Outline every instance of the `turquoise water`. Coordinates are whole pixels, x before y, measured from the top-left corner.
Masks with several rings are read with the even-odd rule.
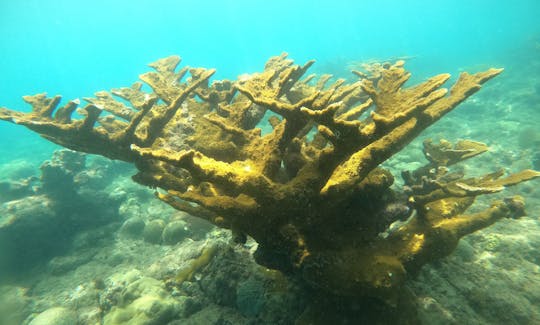
[[[128,1],[37,1],[1,1],[0,6],[0,65],[0,105],[16,109],[27,109],[20,96],[47,91],[50,95],[62,94],[67,100],[91,95],[96,91],[130,84],[146,69],[145,65],[158,58],[173,54],[181,55],[186,65],[218,68],[217,78],[233,78],[240,74],[259,71],[267,58],[285,51],[299,63],[313,58],[319,62],[314,69],[328,70],[352,61],[394,58],[404,56],[414,57],[408,65],[417,77],[443,72],[455,73],[464,69],[472,70],[487,66],[509,67],[515,63],[516,51],[526,51],[533,42],[538,42],[540,3],[534,0],[496,1],[372,1]],[[30,150],[27,143],[32,143],[31,151],[38,153],[52,149],[48,144],[25,130],[1,123],[0,130],[2,136],[1,161],[21,157],[20,150]]]
[[[420,145],[425,137],[478,140],[490,145],[490,151],[467,164],[467,174],[480,175],[502,168],[513,171],[540,167],[540,0],[375,1],[289,1],[225,0],[218,1],[112,0],[77,1],[69,0],[0,0],[0,107],[29,111],[21,96],[45,92],[51,95],[62,94],[64,101],[91,96],[98,91],[131,85],[157,59],[176,54],[182,57],[182,66],[217,68],[214,80],[233,79],[242,74],[262,71],[267,59],[286,51],[298,65],[313,58],[317,61],[311,70],[352,79],[349,68],[357,63],[405,59],[407,69],[413,73],[411,84],[432,75],[448,72],[455,78],[463,71],[475,72],[492,67],[505,68],[504,72],[385,164],[395,174],[398,185],[400,170],[417,168],[424,163]],[[21,311],[14,319],[28,321],[50,307],[99,308],[101,317],[120,301],[115,298],[129,286],[118,279],[136,269],[140,277],[153,277],[161,281],[179,270],[178,259],[191,260],[210,242],[224,246],[230,238],[192,220],[190,227],[203,229],[198,234],[194,229],[186,248],[162,245],[146,238],[122,238],[122,233],[135,218],[143,228],[157,220],[166,225],[177,224],[185,217],[154,198],[153,193],[129,181],[133,169],[98,158],[87,158],[87,169],[78,172],[83,186],[82,194],[96,200],[68,207],[85,223],[53,232],[61,248],[51,247],[48,255],[39,257],[34,277],[19,279],[6,289],[2,285],[2,237],[0,241],[0,325],[3,321],[2,299],[19,292]],[[518,194],[526,197],[528,217],[518,220],[503,220],[497,225],[463,239],[453,255],[443,261],[427,265],[411,283],[424,323],[511,324],[540,323],[540,253],[540,192],[539,179],[505,191],[503,195]],[[38,167],[59,148],[22,127],[0,121],[0,186],[40,173]],[[279,277],[263,271],[243,254],[230,254],[229,269],[219,271],[237,276],[239,292],[248,293],[227,306],[253,316],[258,303],[252,303],[253,282],[278,283],[271,294],[281,293]],[[42,197],[38,191],[18,196],[35,200],[34,209],[22,209],[21,216],[31,218]],[[31,203],[14,204],[0,197],[0,213],[7,211],[16,216],[17,208]],[[218,300],[228,293],[216,285],[200,301]],[[95,324],[86,309],[79,313],[79,324]],[[212,287],[218,266],[205,270],[205,278]],[[489,206],[490,197],[478,201],[477,211]],[[269,305],[265,313],[278,315],[279,305]],[[198,297],[189,287],[178,296]],[[99,292],[99,303],[93,298],[90,288]],[[44,204],[42,214],[46,216],[51,207]],[[242,282],[240,275],[249,274],[249,281]],[[282,299],[290,310],[297,306]],[[273,317],[259,317],[271,324]]]

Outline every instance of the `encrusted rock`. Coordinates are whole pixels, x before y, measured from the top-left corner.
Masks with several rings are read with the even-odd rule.
[[[36,317],[30,321],[29,325],[72,325],[77,323],[77,317],[76,313],[72,310],[62,307],[55,307],[46,310],[41,313]]]
[[[176,317],[180,313],[181,309],[179,302],[172,298],[166,290],[163,283],[155,279],[147,277],[143,277],[128,285],[122,295],[122,302],[120,306],[114,306],[105,316],[103,320],[103,325],[138,324],[165,324]]]

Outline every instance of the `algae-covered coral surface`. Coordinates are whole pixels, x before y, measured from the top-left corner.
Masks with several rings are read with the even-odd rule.
[[[470,140],[463,140],[456,143],[424,141],[424,153],[429,162],[426,166],[403,173],[404,188],[391,187],[395,176],[380,166],[438,120],[480,89],[482,85],[503,71],[495,68],[472,74],[462,73],[447,90],[450,74],[440,74],[414,85],[407,84],[411,76],[401,61],[373,64],[363,71],[354,71],[354,80],[335,79],[328,75],[308,74],[314,60],[298,65],[283,54],[269,59],[261,72],[244,75],[235,80],[212,80],[214,69],[181,67],[178,55],[163,58],[149,64],[153,70],[140,75],[140,81],[128,87],[99,92],[92,97],[61,103],[61,97],[42,94],[23,97],[33,110],[27,113],[0,107],[0,119],[24,126],[51,141],[67,148],[133,163],[139,172],[132,177],[136,182],[156,189],[157,198],[177,209],[207,220],[220,227],[232,230],[236,242],[244,242],[249,235],[259,244],[254,256],[258,263],[299,279],[311,289],[338,298],[374,298],[390,306],[399,306],[405,281],[427,263],[450,254],[461,237],[490,225],[502,218],[518,218],[524,214],[524,201],[519,195],[494,201],[488,209],[471,213],[466,212],[477,196],[501,191],[505,188],[540,176],[535,170],[525,170],[507,176],[502,170],[474,178],[451,170],[452,166],[487,151],[487,145]]]

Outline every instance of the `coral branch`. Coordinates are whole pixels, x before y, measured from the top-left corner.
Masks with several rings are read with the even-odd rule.
[[[464,139],[456,143],[424,141],[424,150],[428,163],[415,171],[403,172],[404,190],[392,190],[393,176],[379,165],[398,152],[424,130],[474,93],[486,82],[500,73],[503,69],[492,69],[474,74],[463,73],[449,91],[441,87],[451,76],[442,73],[414,86],[404,86],[410,77],[402,62],[367,65],[365,72],[354,72],[361,80],[351,82],[341,79],[331,82],[332,75],[305,75],[314,61],[297,66],[284,54],[269,59],[262,73],[241,76],[237,81],[221,80],[210,82],[214,69],[184,68],[176,71],[180,58],[176,56],[161,59],[149,65],[155,70],[139,76],[153,91],[145,92],[139,82],[85,99],[89,104],[78,110],[79,100],[70,101],[60,108],[60,95],[50,98],[43,94],[23,97],[33,108],[29,114],[0,107],[0,119],[25,126],[49,140],[69,148],[134,163],[139,172],[132,178],[138,183],[160,189],[155,195],[163,202],[232,231],[240,238],[250,236],[258,242],[256,260],[263,265],[296,275],[315,289],[339,296],[374,297],[396,305],[405,280],[427,263],[451,253],[462,236],[488,226],[502,217],[517,218],[524,214],[522,198],[516,197],[494,202],[490,208],[476,214],[466,214],[478,195],[494,193],[540,176],[539,171],[527,170],[505,176],[499,171],[480,177],[466,178],[462,171],[451,171],[454,165],[485,152],[489,148],[484,144]]]
[[[374,99],[374,103],[385,98],[384,94],[392,91],[400,93],[400,102],[414,103],[414,108],[392,115],[391,120],[385,121],[385,126],[392,126],[391,131],[374,122],[363,128],[362,132],[367,137],[379,138],[355,153],[347,160],[338,166],[326,184],[321,191],[322,195],[331,192],[340,192],[356,183],[360,182],[368,173],[400,150],[417,136],[423,130],[435,122],[480,88],[481,84],[496,76],[503,69],[493,69],[472,75],[463,73],[451,89],[449,96],[442,97],[440,92],[434,89],[434,85],[440,85],[442,80],[446,80],[447,76],[436,78],[436,82],[429,81],[419,86],[414,87],[409,91],[400,91],[400,87],[409,77],[407,73],[399,67],[392,66],[387,73],[383,73],[379,84],[383,84],[381,92],[372,91],[372,97],[381,99]],[[423,100],[420,105],[417,98],[420,94],[429,97],[429,100]],[[383,108],[379,115],[384,116],[389,112]],[[382,107],[391,107],[383,99]],[[381,137],[377,137],[380,132],[385,132]]]

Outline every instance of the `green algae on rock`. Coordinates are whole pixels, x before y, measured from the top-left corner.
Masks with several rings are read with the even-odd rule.
[[[122,296],[122,300],[119,306],[114,306],[105,316],[102,323],[106,325],[139,324],[164,324],[175,318],[180,310],[180,306],[179,302],[172,298],[166,290],[162,282],[149,277],[142,277],[127,286]]]

